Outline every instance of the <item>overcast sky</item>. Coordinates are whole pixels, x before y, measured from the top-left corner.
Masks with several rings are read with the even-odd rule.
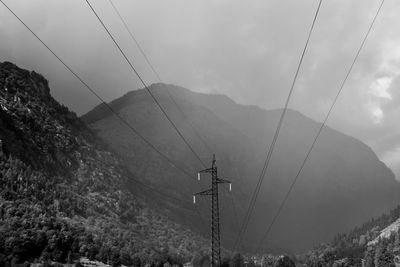
[[[164,82],[183,86],[195,91],[226,94],[239,103],[256,105],[268,109],[282,107],[297,65],[318,0],[261,0],[243,1],[225,0],[206,1],[170,0],[166,1],[112,0],[125,18]],[[373,148],[380,158],[400,177],[400,105],[400,0],[387,0],[332,115],[327,125],[359,139]],[[3,0],[61,57],[108,101],[141,86],[83,0]],[[324,0],[290,105],[289,106],[320,122],[334,97],[379,5],[381,0]],[[80,115],[90,110],[98,102],[24,27],[0,4],[0,61],[11,61],[24,68],[36,70],[49,79],[53,96]],[[148,84],[157,81],[124,30],[121,23],[107,0],[91,1]]]

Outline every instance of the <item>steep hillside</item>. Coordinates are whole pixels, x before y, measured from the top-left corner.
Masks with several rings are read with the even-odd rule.
[[[384,214],[365,223],[346,234],[337,234],[331,243],[323,244],[299,258],[309,266],[363,266],[368,267],[395,266],[395,257],[400,255],[400,229],[399,225],[400,211],[400,205],[386,214]]]
[[[39,74],[21,69],[11,63],[5,62],[0,65],[0,266],[5,266],[7,262],[14,266],[18,263],[49,260],[61,262],[72,261],[78,257],[85,256],[105,262],[109,261],[115,265],[121,264],[131,265],[132,261],[146,263],[162,264],[163,262],[180,263],[190,260],[194,254],[208,252],[207,242],[198,235],[163,215],[174,209],[177,201],[170,200],[167,205],[162,206],[164,213],[158,213],[157,209],[164,197],[142,183],[124,167],[118,157],[79,120],[74,113],[58,103],[51,97],[48,81]],[[186,215],[199,219],[193,207],[179,200],[179,206],[187,210]],[[186,221],[182,216],[179,221]]]
[[[326,127],[310,158],[299,181],[268,240],[264,248],[297,251],[305,250],[321,242],[330,240],[336,232],[347,232],[355,226],[397,205],[400,188],[391,171],[378,159],[373,151],[360,141]],[[233,201],[236,205],[236,214],[240,219],[243,215],[265,158],[266,150],[270,144],[281,110],[266,111],[254,106],[238,105],[226,96],[195,93],[181,87],[170,85],[154,84],[150,88],[171,117],[198,152],[204,161],[209,162],[212,152],[217,154],[219,168],[223,176],[234,181]],[[251,222],[245,244],[248,249],[255,243],[272,218],[296,173],[317,131],[320,124],[293,110],[289,110],[283,125],[267,176],[264,181],[256,210],[256,215]],[[199,191],[195,184],[162,160],[112,116],[102,104],[81,118],[122,157],[127,165],[137,176],[154,185],[162,185],[166,192],[179,191],[182,197],[187,198],[190,191]],[[154,143],[184,169],[194,174],[203,167],[184,145],[145,90],[136,90],[128,93],[110,103],[114,109]],[[228,195],[221,197],[223,204],[224,244],[232,244],[237,232],[239,223]],[[166,85],[186,115],[182,116],[166,93]],[[187,122],[187,118],[191,121],[200,135],[205,139],[207,146],[198,138]],[[177,187],[175,178],[181,180],[181,186]],[[175,213],[182,215],[185,211],[178,209]]]

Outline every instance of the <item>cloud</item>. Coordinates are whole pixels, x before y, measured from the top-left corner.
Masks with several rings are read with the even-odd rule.
[[[155,0],[143,1],[118,0],[114,1],[157,70],[165,82],[184,86],[196,91],[226,94],[239,103],[258,105],[265,108],[278,108],[283,106],[318,2],[314,0],[299,1],[295,0],[246,1],[230,0],[192,2],[183,0],[159,1]],[[384,156],[400,145],[398,141],[389,137],[400,132],[398,120],[400,116],[400,46],[400,1],[386,1],[384,6],[352,72],[328,123],[332,127],[360,139],[370,145],[386,163],[396,164],[397,153]],[[8,0],[8,4],[75,70],[107,101],[141,86],[106,35],[83,1]],[[324,1],[303,64],[290,106],[317,120],[321,120],[328,110],[379,5],[376,0]],[[34,69],[44,74],[50,80],[53,96],[80,114],[91,109],[99,101],[89,93],[0,5],[0,60],[8,60],[30,69]],[[106,0],[91,1],[147,83],[157,82],[137,49],[132,43]]]
[[[372,82],[367,93],[369,97],[368,103],[366,104],[371,116],[372,121],[376,124],[383,123],[384,117],[384,113],[380,105],[385,101],[389,101],[393,99],[392,98],[388,91],[392,83],[393,77],[382,77],[374,80]]]
[[[381,77],[383,78],[378,78],[373,81],[370,87],[369,94],[374,97],[380,99],[384,99],[391,100],[392,98],[390,94],[388,93],[388,89],[389,89],[392,83],[393,77]]]

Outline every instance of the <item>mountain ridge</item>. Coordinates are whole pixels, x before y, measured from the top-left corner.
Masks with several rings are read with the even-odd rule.
[[[353,137],[341,133],[326,126],[323,132],[283,213],[266,249],[276,247],[283,247],[294,240],[300,244],[290,246],[298,250],[312,246],[316,242],[331,239],[336,232],[350,231],[352,227],[395,206],[398,202],[399,183],[395,179],[393,173],[376,155],[372,149]],[[265,151],[271,141],[278,120],[279,110],[268,111],[257,107],[240,105],[227,97],[195,93],[182,87],[162,84],[154,84],[149,88],[184,135],[195,148],[203,159],[208,162],[211,155],[197,139],[185,120],[189,119],[199,133],[213,149],[219,160],[220,170],[224,172],[224,177],[241,177],[234,180],[234,188],[240,188],[241,192],[234,192],[233,197],[240,206],[238,210],[239,218],[243,216],[265,157]],[[318,129],[320,124],[298,112],[289,110],[285,119],[256,208],[256,216],[250,223],[246,244],[255,242],[260,231],[270,220],[296,173]],[[144,89],[132,91],[109,103],[118,113],[140,129],[142,134],[154,141],[176,162],[194,174],[201,168],[190,153],[183,148],[179,139],[165,120]],[[148,151],[134,139],[127,136],[123,129],[101,110],[101,106],[97,106],[94,111],[82,116],[83,120],[124,159],[126,164],[137,170],[147,172],[143,177],[156,184],[160,182],[153,177],[165,176],[171,178],[180,176],[146,152],[147,161],[164,169],[162,173],[137,168],[141,159],[124,147]],[[225,211],[229,237],[223,237],[226,243],[233,238],[236,230],[232,212]],[[186,115],[180,114],[166,92],[167,87]],[[177,188],[173,185],[163,181],[162,188]],[[340,220],[334,216],[342,217],[346,220]],[[306,226],[317,223],[317,227]],[[117,135],[121,138],[111,138]]]
[[[227,96],[222,94],[210,94],[191,91],[183,87],[171,84],[155,83],[150,86],[150,90],[159,91],[161,86],[164,90],[169,90],[171,95],[175,98],[186,99],[180,95],[178,91],[182,92],[186,95],[198,95],[196,96],[219,98],[229,104],[233,104],[238,106],[242,109],[246,109],[253,113],[257,113],[261,116],[266,113],[275,113],[279,114],[282,112],[282,108],[270,109],[262,108],[256,105],[246,104],[239,104]],[[105,114],[95,114],[98,112],[104,112],[112,117],[113,114],[109,112],[108,107],[107,109],[103,103],[96,106],[90,111],[81,116],[82,120],[87,124],[93,123]],[[116,112],[129,105],[129,97],[141,91],[142,94],[147,94],[146,89],[138,89],[126,93],[122,96],[111,101],[108,105],[115,107]],[[353,136],[339,131],[327,125],[323,127],[342,135],[343,135],[364,146],[367,146],[375,155],[375,153],[371,147],[360,140]],[[291,116],[293,113],[305,119],[310,120],[316,124],[321,125],[321,122],[308,117],[299,111],[289,108],[287,110],[287,116]],[[123,102],[122,106],[117,102]],[[393,171],[388,167],[387,167],[394,175]],[[377,157],[382,163],[386,164]]]

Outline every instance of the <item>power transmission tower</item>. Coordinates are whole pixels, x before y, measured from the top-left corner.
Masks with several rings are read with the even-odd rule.
[[[231,183],[230,181],[218,178],[217,168],[216,163],[215,155],[213,154],[212,167],[201,171],[198,174],[198,180],[200,180],[200,173],[211,173],[211,177],[212,185],[211,189],[206,190],[201,192],[199,192],[193,195],[193,202],[195,203],[196,195],[210,195],[212,200],[211,202],[212,220],[211,226],[212,240],[212,262],[211,267],[217,267],[221,265],[220,240],[220,235],[219,212],[218,188],[218,184],[223,183],[229,183],[231,192]]]

